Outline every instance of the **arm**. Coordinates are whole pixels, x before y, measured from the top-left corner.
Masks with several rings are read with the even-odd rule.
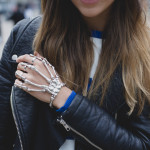
[[[77,94],[68,109],[63,113],[62,112],[62,117],[58,120],[67,130],[71,130],[79,136],[79,138],[83,138],[95,147],[99,149],[101,148],[107,150],[123,150],[150,150],[150,117],[149,119],[150,111],[150,105],[147,110],[146,107],[140,117],[132,116],[126,116],[127,109],[123,110],[123,112],[119,112],[118,114],[120,118],[117,121],[109,114],[106,111],[84,97]],[[21,56],[17,59],[18,65],[18,69],[16,72],[16,76],[18,78],[15,82],[18,87],[21,88],[33,96],[40,100],[49,104],[51,95],[50,92],[38,92],[43,90],[41,85],[45,85],[48,91],[49,84],[43,75],[50,79],[52,77],[44,66],[42,61],[33,56],[27,55],[23,55],[25,56]],[[59,109],[63,106],[71,93],[70,89],[66,87],[62,87],[60,91],[53,102],[53,106]],[[24,70],[28,73],[23,73],[24,69],[23,65],[28,68]],[[19,79],[21,79],[29,82],[22,83]],[[53,72],[52,66],[48,68]],[[40,91],[37,87],[41,87]],[[32,66],[35,69],[33,69],[29,66]],[[22,62],[28,62],[23,64]],[[43,74],[41,77],[41,73]],[[28,64],[33,64],[29,65]]]
[[[145,108],[142,115],[138,117],[134,117],[130,118],[130,117],[122,116],[121,117],[124,121],[128,127],[124,127],[120,125],[117,121],[104,110],[95,104],[84,97],[79,95],[76,95],[76,96],[68,109],[68,110],[63,113],[62,117],[66,122],[67,124],[90,140],[91,142],[105,150],[149,150],[150,148],[150,118],[148,118],[149,113],[150,115],[150,110],[149,108]]]

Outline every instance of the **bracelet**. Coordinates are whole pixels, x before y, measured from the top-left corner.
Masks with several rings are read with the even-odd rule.
[[[49,87],[51,95],[49,106],[52,108],[53,108],[53,102],[55,98],[58,94],[60,92],[61,88],[65,86],[65,84],[60,82],[58,77],[52,79],[50,84]]]

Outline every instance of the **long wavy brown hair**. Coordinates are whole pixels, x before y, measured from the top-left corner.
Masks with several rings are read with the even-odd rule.
[[[77,92],[82,90],[84,95],[89,97],[89,98],[97,92],[100,86],[102,87],[102,92],[101,105],[103,101],[112,76],[118,65],[122,67],[122,76],[124,87],[124,94],[127,103],[130,108],[129,115],[134,111],[135,107],[138,107],[138,115],[142,112],[144,105],[147,100],[150,104],[150,43],[149,30],[146,19],[145,10],[141,1],[135,0],[115,0],[113,4],[107,24],[103,32],[104,40],[103,38],[102,51],[100,57],[98,66],[89,92],[87,94],[87,89],[91,68],[93,61],[93,44],[90,38],[91,33],[80,13],[75,7],[70,0],[47,0],[42,0],[42,8],[43,16],[41,25],[36,35],[34,43],[35,51],[39,52],[43,56],[47,58],[50,63],[54,66],[64,82],[66,82],[68,87]]]

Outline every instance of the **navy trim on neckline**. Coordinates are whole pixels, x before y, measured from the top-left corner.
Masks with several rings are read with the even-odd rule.
[[[93,30],[92,31],[92,37],[102,39],[102,32],[101,31]]]
[[[88,92],[92,83],[92,78],[89,78],[89,81],[87,90]]]

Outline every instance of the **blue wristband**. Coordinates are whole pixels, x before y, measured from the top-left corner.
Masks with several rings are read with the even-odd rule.
[[[65,103],[64,106],[63,106],[55,111],[59,112],[63,112],[68,109],[68,108],[76,95],[76,94],[73,90],[72,92]]]

